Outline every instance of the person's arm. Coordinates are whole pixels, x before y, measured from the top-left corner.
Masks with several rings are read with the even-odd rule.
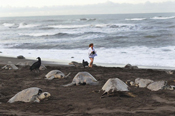
[[[90,48],[89,47],[88,52],[89,55],[92,54],[93,50]]]

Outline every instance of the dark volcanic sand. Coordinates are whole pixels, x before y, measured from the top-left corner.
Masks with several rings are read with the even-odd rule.
[[[40,72],[40,74],[35,74],[29,71],[29,67],[22,68],[19,70],[0,70],[0,116],[8,116],[6,115],[15,116],[64,116],[171,116],[175,115],[175,91],[161,90],[156,92],[152,92],[146,89],[137,88],[133,87],[130,88],[133,93],[137,95],[137,97],[133,98],[125,96],[117,96],[107,97],[100,99],[101,93],[94,93],[91,91],[101,89],[104,83],[110,78],[119,78],[125,82],[127,79],[133,80],[136,78],[147,78],[155,80],[175,80],[175,74],[169,75],[162,71],[147,69],[140,69],[134,70],[119,68],[112,68],[100,67],[86,68],[68,67],[58,66],[56,67],[47,67],[48,69]],[[50,92],[52,96],[49,100],[45,100],[40,103],[25,103],[19,102],[11,104],[7,103],[8,99],[9,99],[18,92],[29,87],[38,87],[45,91]],[[86,85],[74,86],[65,88],[60,86],[71,82],[73,77],[80,71],[86,71],[90,73],[99,81],[100,81],[100,85],[94,86]],[[46,80],[44,76],[50,71],[56,69],[61,70],[64,74],[72,73],[68,79],[55,79],[50,81]]]

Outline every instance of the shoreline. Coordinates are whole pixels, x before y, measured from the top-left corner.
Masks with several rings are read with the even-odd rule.
[[[8,63],[8,61],[10,61],[15,64],[19,63],[20,62],[25,62],[30,61],[34,62],[38,60],[34,58],[32,58],[18,59],[17,57],[5,56],[1,56],[0,54],[0,64],[4,64],[3,65]],[[70,61],[66,60],[56,60],[42,59],[43,64],[47,66],[72,66],[70,65],[68,64],[70,63],[74,60]],[[136,66],[140,69],[148,69],[163,70],[175,70],[175,67],[158,66],[150,66],[134,65]],[[118,67],[123,68],[128,64],[117,64],[101,63],[93,63],[97,65],[97,66],[106,67]],[[77,62],[80,63],[82,62]]]
[[[136,66],[140,69],[153,69],[162,70],[160,69],[165,70],[175,70],[175,67],[159,66],[148,66],[138,65],[134,65],[130,64],[133,66]],[[99,66],[110,67],[124,67],[128,64],[111,64],[99,63],[95,63]]]
[[[33,58],[18,59],[17,57],[2,56],[0,56],[0,64],[2,64],[3,65],[8,63],[8,61],[10,61],[14,64],[16,64],[20,62],[34,62],[38,60],[34,58]],[[67,62],[63,61],[60,60],[60,61],[47,60],[43,59],[42,62],[44,65],[49,66],[59,66],[57,65],[62,66],[69,66],[69,64]]]

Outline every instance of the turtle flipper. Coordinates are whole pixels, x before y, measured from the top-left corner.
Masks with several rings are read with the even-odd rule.
[[[126,92],[126,96],[127,95],[134,98],[135,97],[137,96],[135,95],[134,94],[130,92]]]
[[[51,80],[55,78],[55,76],[53,75],[48,78],[46,78],[44,79]]]
[[[104,92],[101,96],[100,98],[104,98],[104,97],[107,93],[108,92]]]
[[[96,93],[100,93],[101,90],[94,90],[91,92]]]
[[[72,86],[76,84],[77,83],[74,82],[64,85],[61,86],[66,87]]]
[[[72,73],[68,73],[65,77],[66,78]]]

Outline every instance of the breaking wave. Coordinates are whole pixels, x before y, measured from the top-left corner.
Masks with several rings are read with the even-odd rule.
[[[175,16],[165,17],[159,16],[157,16],[150,19],[171,19],[175,18]]]
[[[147,19],[145,18],[134,18],[130,19],[126,19],[124,20],[128,20],[131,21],[129,20],[133,21],[131,20],[135,21],[139,21]]]
[[[68,35],[68,33],[60,33],[54,32],[52,33],[19,33],[19,35],[24,36],[29,36],[38,37],[51,36],[55,36]]]
[[[82,18],[78,20],[82,21],[93,21],[97,19],[94,18]]]
[[[69,28],[67,29],[72,28],[78,28],[89,27],[89,25],[50,25],[47,27],[56,28],[66,28],[64,29]]]
[[[16,24],[12,23],[3,23],[2,25],[5,27],[12,27]]]
[[[20,23],[18,28],[33,28],[39,26],[38,24],[32,24]]]

